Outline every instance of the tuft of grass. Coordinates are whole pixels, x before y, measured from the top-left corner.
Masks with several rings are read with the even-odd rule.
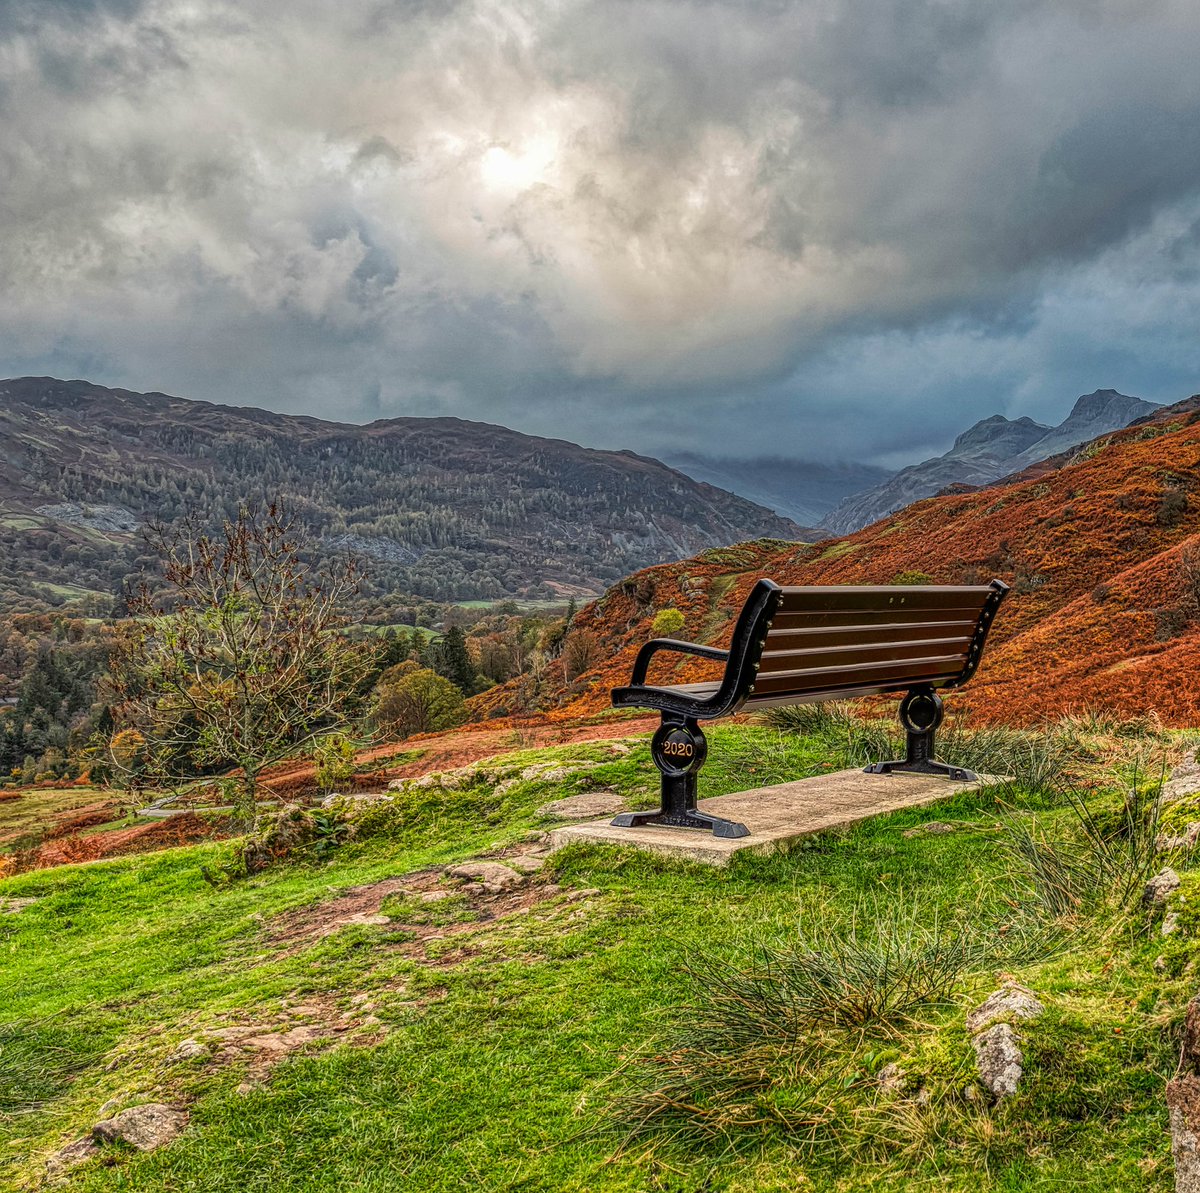
[[[1147,790],[1134,784],[1118,809],[1106,811],[1093,806],[1086,793],[1068,784],[1059,790],[1060,802],[1069,815],[1067,824],[1057,821],[1054,835],[1049,835],[1036,819],[1006,817],[1006,844],[1014,875],[1037,905],[1054,916],[1076,915],[1106,907],[1121,911],[1130,909],[1160,862],[1157,847],[1161,814],[1157,788]]]
[[[759,943],[737,965],[720,955],[703,955],[687,969],[697,995],[690,1004],[669,1009],[670,1029],[622,1073],[625,1084],[610,1108],[611,1121],[624,1133],[626,1144],[648,1137],[691,1143],[717,1140],[737,1148],[782,1131],[792,1145],[817,1152],[847,1145],[863,1103],[863,1089],[894,1053],[888,1050],[923,1012],[953,1006],[968,980],[992,970],[1042,960],[1058,947],[1058,938],[1028,921],[1013,931],[964,917],[947,922],[903,898],[861,903],[841,927],[823,920],[783,944]]]
[[[1005,776],[1030,793],[1049,790],[1060,784],[1077,760],[1071,738],[1056,732],[1016,729],[1004,726],[971,727],[965,715],[951,717],[936,735],[936,756],[940,761],[984,774]],[[826,702],[812,704],[786,705],[762,711],[759,720],[783,732],[820,739],[836,752],[842,766],[863,766],[882,760],[904,756],[903,734],[895,721],[861,715],[849,702]]]

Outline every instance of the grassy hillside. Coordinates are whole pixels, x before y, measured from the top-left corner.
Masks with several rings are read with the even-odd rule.
[[[1156,714],[1172,725],[1194,724],[1200,711],[1200,414],[1193,400],[1165,409],[1152,420],[1095,441],[1077,452],[988,489],[927,499],[849,537],[819,544],[749,543],[643,572],[621,583],[579,613],[574,625],[595,635],[601,664],[569,685],[559,684],[545,702],[569,717],[606,706],[610,688],[627,680],[637,648],[652,635],[653,618],[664,607],[680,610],[686,622],[672,637],[726,644],[733,619],[756,578],[766,575],[784,584],[890,583],[917,572],[939,583],[979,583],[998,576],[1014,588],[996,621],[982,667],[973,682],[953,700],[981,717],[1029,724],[1084,706],[1105,707],[1126,715]],[[514,710],[511,691],[500,688],[476,699],[481,715]],[[672,656],[655,675],[699,678],[707,673]]]
[[[483,853],[512,861],[549,822],[537,808],[570,793],[603,788],[644,803],[653,785],[644,737],[503,756],[449,783],[415,786],[361,816],[357,836],[329,854],[302,854],[259,875],[212,888],[201,875],[229,856],[224,844],[38,872],[0,882],[0,1049],[0,1185],[37,1184],[46,1157],[114,1110],[151,1099],[186,1104],[192,1121],[176,1143],[146,1156],[112,1146],[69,1178],[70,1190],[565,1190],[692,1191],[987,1189],[1169,1190],[1172,1181],[1161,1088],[1174,1063],[1173,1027],[1192,987],[1197,945],[1190,922],[1167,943],[1153,922],[1104,891],[1046,932],[1047,908],[1006,842],[1023,827],[1050,838],[1079,831],[1070,808],[1031,780],[819,837],[788,857],[740,859],[728,872],[646,858],[630,851],[570,849],[506,892],[456,887],[440,875],[446,864]],[[844,962],[852,943],[884,937],[903,950],[924,931],[940,956],[964,938],[979,946],[943,994],[894,1021],[817,1022],[782,1050],[713,1035],[705,1082],[680,1101],[671,1080],[695,1075],[695,1041],[679,1033],[713,1015],[713,986],[688,977],[699,965],[735,974],[758,946],[810,943]],[[806,736],[746,725],[715,728],[706,795],[846,764],[860,747],[833,722]],[[1023,1029],[1027,1072],[1018,1094],[995,1106],[975,1088],[964,1011],[995,986],[997,968],[1019,975],[1047,1004],[1046,1016]],[[1050,744],[1030,737],[1026,751],[1047,762],[1069,749],[1097,789],[1089,798],[1101,810],[1130,775],[1103,777],[1076,725]],[[897,1061],[924,1092],[887,1093],[879,1074]],[[1125,744],[1125,751],[1176,748],[1156,740]]]

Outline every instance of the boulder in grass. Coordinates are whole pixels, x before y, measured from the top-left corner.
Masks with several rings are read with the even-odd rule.
[[[1165,904],[1170,895],[1180,887],[1181,881],[1179,876],[1173,869],[1166,867],[1147,882],[1143,892],[1142,901],[1143,905],[1148,907],[1161,906]]]
[[[152,1151],[174,1140],[187,1126],[189,1119],[187,1112],[163,1103],[147,1103],[132,1107],[98,1123],[92,1128],[92,1137],[98,1142],[124,1142],[143,1152]]]
[[[447,868],[444,872],[447,877],[459,879],[471,883],[478,883],[487,893],[498,893],[516,886],[523,881],[524,876],[510,867],[497,862],[479,860],[461,863]]]
[[[1015,1093],[1023,1073],[1023,1055],[1018,1045],[1016,1033],[1008,1023],[999,1022],[975,1036],[972,1042],[975,1052],[980,1079],[984,1086],[998,1099]]]
[[[1016,1020],[1031,1020],[1042,1014],[1045,1009],[1032,990],[1012,980],[1004,981],[1001,988],[990,995],[983,1003],[966,1016],[966,1029],[973,1035],[983,1031],[995,1023]]]
[[[538,814],[565,820],[581,820],[617,814],[626,810],[627,806],[623,797],[611,790],[601,790],[567,797],[546,804],[538,809]]]
[[[76,1140],[57,1151],[46,1160],[47,1175],[52,1178],[61,1178],[99,1153],[99,1149],[94,1141],[89,1135]]]

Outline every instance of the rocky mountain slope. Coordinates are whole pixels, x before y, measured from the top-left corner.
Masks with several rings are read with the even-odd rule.
[[[1137,425],[1103,436],[1062,459],[983,490],[925,499],[844,539],[815,545],[742,544],[634,575],[579,612],[575,630],[593,635],[600,665],[566,685],[560,670],[550,671],[541,706],[561,708],[564,718],[604,708],[610,687],[626,682],[638,647],[653,635],[653,616],[663,608],[677,608],[686,622],[674,637],[724,645],[734,617],[756,579],[765,575],[785,584],[891,583],[906,572],[922,572],[938,583],[983,582],[997,576],[1014,587],[997,620],[979,675],[950,702],[978,719],[1032,724],[1085,706],[1111,709],[1125,715],[1154,714],[1170,725],[1196,724],[1200,713],[1200,401],[1194,398],[1156,411]],[[498,688],[475,699],[479,716],[517,711],[515,688]],[[711,664],[668,661],[654,674],[662,680],[702,678]]]
[[[688,454],[665,457],[667,463],[693,478],[739,494],[805,526],[817,526],[846,498],[885,483],[895,474],[891,471],[877,466],[852,462],[829,464],[814,461],[780,458],[739,459]],[[824,537],[819,531],[813,538]]]
[[[599,451],[454,418],[399,418],[358,426],[44,378],[0,380],[0,607],[21,608],[55,598],[108,598],[140,564],[140,528],[153,518],[171,522],[192,513],[209,522],[236,514],[240,504],[280,494],[325,548],[368,556],[376,592],[409,592],[439,601],[594,592],[635,569],[750,537],[800,538],[802,528],[749,501],[687,477],[657,461],[626,452]]]
[[[903,469],[883,483],[845,498],[820,524],[831,532],[846,535],[921,499],[955,485],[982,486],[1125,426],[1157,409],[1156,405],[1106,389],[1079,397],[1069,416],[1055,428],[1047,427],[1027,417],[1011,420],[1000,414],[980,421],[957,438],[950,452]]]

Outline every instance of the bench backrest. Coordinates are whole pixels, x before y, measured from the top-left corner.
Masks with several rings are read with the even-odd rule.
[[[914,687],[954,687],[966,682],[976,670],[992,619],[1008,588],[1000,580],[983,585],[781,587],[764,579],[753,590],[735,630],[726,682],[737,686],[736,702],[751,707],[907,690]]]

